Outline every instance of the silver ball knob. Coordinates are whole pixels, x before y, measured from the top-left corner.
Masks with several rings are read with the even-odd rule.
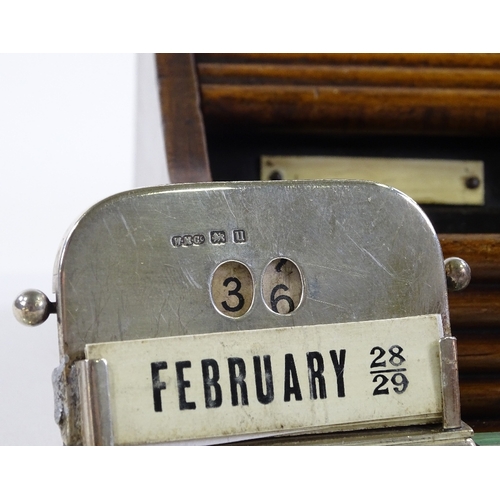
[[[467,262],[460,258],[456,257],[452,257],[445,259],[444,263],[447,283],[447,286],[450,291],[460,291],[464,289],[469,285],[471,278],[471,270]]]
[[[51,302],[45,294],[38,290],[26,290],[17,297],[13,304],[13,311],[14,315],[19,322],[26,325],[35,326],[43,323],[53,311],[55,313],[55,304]]]

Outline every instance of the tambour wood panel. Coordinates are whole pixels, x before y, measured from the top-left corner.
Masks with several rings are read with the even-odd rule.
[[[416,66],[427,67],[425,66],[452,68],[457,67],[490,68],[500,64],[500,54],[480,54],[476,53],[466,54],[433,53],[429,54],[417,53],[404,54],[374,53],[256,53],[237,53],[215,54],[196,54],[197,62],[254,62],[260,64],[301,62],[311,64],[350,64],[381,65]]]
[[[290,129],[359,133],[454,134],[494,135],[500,133],[500,55],[494,54],[196,54],[196,60],[201,87],[202,107],[207,127],[237,126],[252,129],[275,127]]]
[[[459,364],[460,370],[463,375],[467,374],[500,373],[500,329],[481,330],[472,327],[469,331],[457,330],[453,333],[458,337],[458,346]]]
[[[500,326],[500,286],[495,285],[491,286],[482,286],[470,285],[467,289],[459,293],[450,293],[449,298],[450,314],[453,319],[453,325],[456,329],[463,328],[484,328]]]
[[[472,283],[500,283],[500,234],[447,234],[440,236],[440,242],[445,258],[453,256],[458,256],[465,260],[471,266],[472,274]]]
[[[478,431],[500,431],[500,234],[449,234],[439,235],[444,257],[458,256],[467,261],[471,268],[472,279],[468,288],[460,292],[449,292],[449,299],[452,333],[457,339],[462,414],[465,421]]]

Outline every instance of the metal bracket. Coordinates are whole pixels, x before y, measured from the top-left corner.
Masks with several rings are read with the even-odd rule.
[[[86,360],[78,361],[74,364],[77,371],[78,390],[80,397],[81,413],[82,441],[84,445],[91,446],[109,446],[114,444],[113,432],[110,401],[108,372],[106,360],[100,359],[98,360]]]
[[[455,337],[450,336],[446,336],[440,339],[441,375],[443,402],[443,430],[460,428],[462,425],[461,419],[459,385],[457,359],[457,341]]]

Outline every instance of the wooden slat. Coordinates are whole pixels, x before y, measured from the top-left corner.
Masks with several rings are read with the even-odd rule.
[[[485,420],[489,419],[498,420],[500,415],[500,377],[493,377],[489,378],[479,377],[472,377],[460,376],[460,393],[462,417],[467,423],[467,419],[478,418]]]
[[[487,282],[496,282],[500,283],[500,234],[440,234],[439,239],[443,252],[444,258],[455,256],[464,259],[471,266],[472,283]]]
[[[198,68],[201,84],[240,85],[297,85],[393,87],[418,88],[464,88],[500,90],[500,69],[431,68],[421,68],[386,66],[365,66],[345,65],[269,64],[199,63]]]
[[[360,133],[416,133],[491,134],[500,132],[500,93],[492,90],[406,89],[396,88],[288,86],[228,85],[207,85],[202,86],[203,111],[207,124],[238,127],[302,129]]]
[[[452,330],[456,329],[473,328],[491,328],[500,327],[500,288],[496,287],[492,288],[486,288],[470,286],[461,292],[448,293],[451,323]]]
[[[500,432],[500,419],[491,419],[471,418],[466,419],[466,423],[473,428],[475,437],[474,441],[477,442],[476,439],[479,441],[483,441],[487,435],[485,437],[484,433],[489,433],[489,435]],[[478,433],[483,433],[482,435],[478,436]]]
[[[325,64],[384,65],[422,67],[471,68],[500,68],[500,54],[372,54],[368,53],[358,54],[339,53],[333,54],[320,53],[316,54],[299,54],[295,53],[267,54],[236,54],[196,54],[197,63],[211,62],[238,63],[276,64]]]
[[[169,174],[172,183],[187,182],[202,182],[211,180],[206,143],[204,124],[201,112],[199,89],[193,54],[157,54],[157,67],[162,68],[159,81],[161,106],[163,119],[165,144]]]
[[[453,335],[457,338],[458,356],[458,366],[461,374],[470,373],[498,373],[500,376],[500,330],[488,331],[483,331],[474,329],[463,331],[457,330],[453,331]]]

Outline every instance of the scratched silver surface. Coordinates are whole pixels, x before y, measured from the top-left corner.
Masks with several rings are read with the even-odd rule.
[[[272,182],[188,184],[140,189],[116,195],[97,204],[81,217],[63,243],[56,266],[54,280],[58,312],[61,355],[71,362],[82,357],[85,344],[90,343],[260,328],[369,320],[437,313],[442,314],[445,332],[449,333],[447,295],[442,253],[436,234],[425,215],[412,200],[397,190],[373,183],[354,181],[272,181]],[[246,316],[235,319],[223,316],[215,310],[210,297],[210,276],[220,263],[232,259],[245,263],[253,275],[255,286],[255,301]],[[267,264],[277,257],[291,258],[298,266],[304,279],[304,300],[291,315],[275,315],[265,306],[260,294],[261,276]],[[207,240],[199,246],[173,247],[172,236],[202,234]],[[210,244],[209,232],[225,230],[228,240],[227,244]],[[246,230],[246,243],[234,243],[231,236],[234,229]]]

